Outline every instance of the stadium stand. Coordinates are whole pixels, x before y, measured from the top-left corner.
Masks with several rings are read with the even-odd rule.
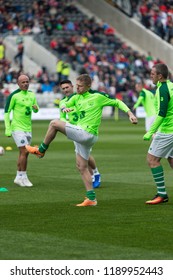
[[[131,5],[131,9],[128,13],[125,5],[124,7],[123,5],[123,1],[120,1],[112,0],[105,0],[109,3],[124,12],[129,16],[133,17],[137,20],[145,27],[153,32],[161,38],[166,41],[172,45],[173,45],[173,1],[161,0],[142,0],[130,1]],[[122,2],[121,6],[120,4]]]
[[[15,0],[13,1],[6,1],[5,5],[0,7],[0,29],[4,39],[8,35],[20,37],[32,36],[36,42],[43,46],[53,54],[57,59],[69,64],[72,70],[78,73],[89,73],[93,79],[93,89],[107,92],[113,96],[123,99],[131,108],[136,99],[136,95],[134,89],[134,85],[138,79],[144,80],[146,88],[152,87],[149,77],[151,66],[159,60],[153,58],[148,52],[148,57],[135,50],[120,38],[115,28],[103,21],[98,21],[96,17],[88,15],[82,12],[77,2],[71,1],[53,0],[33,1]],[[54,93],[59,93],[58,80],[56,69],[53,70],[55,75],[48,73],[43,73],[43,65],[40,65],[41,68],[36,75],[31,75],[31,86],[39,96],[39,103],[44,107],[46,103],[53,104]],[[15,84],[18,73],[24,70],[15,67],[11,67],[12,61],[8,66],[8,73],[1,74],[1,96],[5,97],[13,88],[8,84]],[[47,88],[52,90],[43,90]]]

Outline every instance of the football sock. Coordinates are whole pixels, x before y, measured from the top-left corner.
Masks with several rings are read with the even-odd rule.
[[[164,176],[163,168],[160,164],[160,166],[153,168],[151,168],[151,171],[155,182],[157,187],[157,194],[162,197],[168,196],[167,195],[165,187]]]
[[[89,190],[91,191],[87,191],[86,195],[89,200],[95,200],[96,196],[96,195],[94,190]]]
[[[22,176],[22,175],[21,171],[17,171],[16,177],[18,177]]]
[[[27,175],[26,171],[21,171],[21,175],[24,179],[25,177],[26,179]]]
[[[94,170],[93,168],[93,173],[94,175],[99,174],[99,173],[97,166]]]
[[[39,151],[42,153],[46,153],[45,152],[48,148],[49,145],[47,145],[42,142],[39,147]]]

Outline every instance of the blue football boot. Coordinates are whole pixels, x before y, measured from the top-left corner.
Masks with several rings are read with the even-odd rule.
[[[92,181],[93,188],[98,188],[100,186],[101,182],[101,175],[100,174],[97,174],[93,175],[93,183]]]

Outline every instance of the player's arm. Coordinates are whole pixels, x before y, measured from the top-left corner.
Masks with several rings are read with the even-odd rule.
[[[130,109],[123,101],[116,99],[117,103],[117,107],[121,110],[128,114],[130,122],[134,124],[137,124],[138,122],[137,118],[136,117],[131,111]]]
[[[153,134],[157,132],[158,128],[159,128],[163,121],[166,116],[167,113],[168,103],[170,99],[170,97],[168,91],[166,91],[166,92],[162,90],[162,92],[160,92],[160,106],[158,115],[155,120],[151,126],[149,130],[143,137],[143,139],[149,141],[152,137]]]
[[[66,118],[66,113],[61,111],[60,112],[60,120],[66,122],[67,121]]]
[[[62,112],[64,111],[60,109],[60,120],[66,122],[66,113],[64,112]],[[64,102],[60,101],[59,106],[63,105],[62,106],[63,109],[63,106],[66,106],[62,104],[64,104]]]
[[[35,96],[32,107],[32,109],[34,113],[37,113],[39,111],[39,107]]]
[[[14,97],[14,95],[12,98],[11,94],[7,99],[5,107],[4,117],[5,129],[5,135],[9,137],[12,135],[11,127],[10,114],[11,111],[14,107],[15,102]]]
[[[61,112],[66,113],[73,111],[75,109],[70,109],[70,107],[74,107],[75,105],[76,95],[72,95],[67,99],[69,100],[64,100],[62,99],[60,103],[60,108]]]
[[[144,97],[143,96],[139,96],[139,97],[136,103],[134,104],[133,109],[135,109],[141,104],[144,99]]]
[[[131,111],[129,107],[122,101],[118,99],[113,98],[106,94],[102,96],[103,100],[103,106],[112,106],[117,107],[121,110],[128,114],[129,118],[129,119],[133,124],[137,124],[137,122],[138,122],[136,117]]]
[[[164,118],[160,116],[157,116],[157,117],[154,122],[151,126],[149,131],[143,136],[143,140],[149,141],[152,137],[152,135],[156,132],[157,132],[158,129],[161,124],[162,123]]]

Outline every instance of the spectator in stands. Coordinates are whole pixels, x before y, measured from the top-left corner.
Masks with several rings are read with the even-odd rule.
[[[59,59],[57,62],[56,67],[57,79],[58,85],[60,83],[62,75],[62,67],[63,63],[62,59]]]
[[[17,53],[14,58],[15,63],[17,63],[21,69],[23,66],[23,61],[24,47],[24,43],[22,38],[18,43],[17,41],[18,46],[17,44]]]
[[[5,43],[4,45],[3,40],[4,39],[0,38],[0,61],[4,60],[5,58]]]
[[[34,20],[34,22],[31,30],[32,34],[37,35],[41,33],[42,32],[40,26],[39,21],[38,20]]]
[[[68,79],[70,72],[70,65],[67,61],[67,59],[64,59],[62,65],[61,76],[61,80],[65,80]]]
[[[44,93],[52,93],[53,91],[53,83],[51,83],[47,78],[41,85],[41,92]]]
[[[58,40],[54,37],[50,42],[50,48],[53,50],[57,51],[58,49]]]
[[[49,80],[49,74],[46,67],[44,66],[42,66],[42,68],[37,74],[37,78],[39,83],[43,83],[47,80]]]

